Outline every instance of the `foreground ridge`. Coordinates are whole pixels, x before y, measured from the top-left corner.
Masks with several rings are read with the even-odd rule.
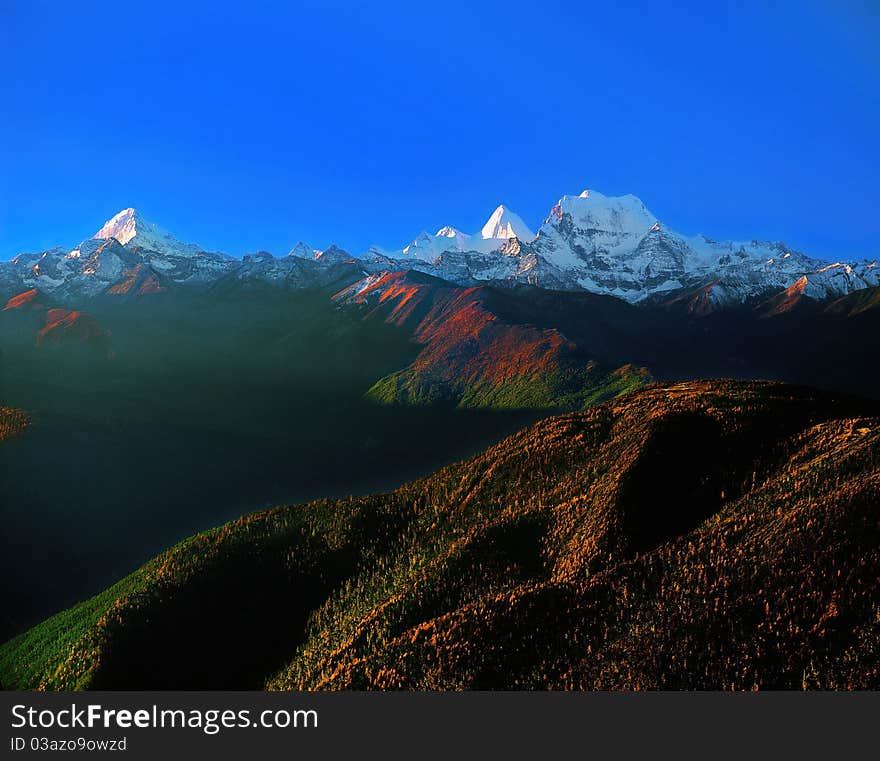
[[[52,618],[0,648],[0,677],[5,687],[52,689],[126,688],[419,689],[527,688],[633,689],[877,688],[880,684],[880,419],[875,404],[770,382],[707,381],[655,385],[581,412],[547,419],[476,456],[388,494],[311,503],[256,513],[186,540],[96,597]]]

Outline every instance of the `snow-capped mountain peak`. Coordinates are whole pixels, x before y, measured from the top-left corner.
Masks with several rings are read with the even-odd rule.
[[[124,245],[137,235],[139,228],[144,227],[144,221],[138,212],[133,208],[125,208],[106,222],[92,238],[105,240],[113,237]]]
[[[421,260],[429,262],[435,260],[438,256],[447,251],[463,251],[470,247],[470,240],[472,236],[462,232],[451,226],[447,225],[442,227],[432,236],[425,231],[421,233],[399,252],[406,257],[415,257]]]
[[[468,238],[470,236],[449,225],[441,227],[435,234],[435,237],[441,238],[456,238],[461,237]]]
[[[450,254],[462,254],[473,253],[484,255],[502,251],[507,243],[514,238],[524,242],[532,241],[535,236],[519,216],[501,204],[495,210],[481,230],[473,235],[465,233],[450,225],[442,226],[433,236],[424,231],[403,248],[395,251],[390,251],[374,246],[368,252],[368,258],[392,259],[399,258],[406,260],[414,259],[431,265],[440,257]]]
[[[479,235],[485,240],[505,240],[515,237],[524,242],[532,241],[536,237],[519,216],[507,208],[502,204],[497,207],[482,228]]]
[[[120,244],[135,246],[167,255],[192,256],[203,250],[196,244],[180,242],[173,235],[156,224],[148,221],[134,208],[125,208],[107,221],[98,232],[94,234],[93,239],[104,239],[115,238]]]
[[[36,288],[63,302],[75,302],[99,294],[127,294],[139,292],[142,287],[151,293],[160,292],[175,284],[204,284],[214,281],[235,266],[235,260],[225,254],[204,251],[201,246],[181,242],[161,227],[144,219],[138,211],[129,207],[114,215],[92,236],[73,248],[54,249],[43,252],[33,259],[10,262],[12,272],[5,275],[0,270],[0,281],[7,279],[25,288]]]
[[[584,230],[589,229],[601,230],[605,232],[629,235],[644,235],[658,222],[657,218],[648,210],[640,199],[630,194],[619,196],[607,196],[595,190],[585,190],[577,196],[563,196],[552,209],[547,221],[551,225],[554,219],[559,220],[564,214],[568,214],[575,225]]]

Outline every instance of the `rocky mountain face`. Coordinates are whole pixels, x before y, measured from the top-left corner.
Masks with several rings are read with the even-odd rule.
[[[32,288],[51,295],[56,301],[72,304],[100,295],[147,295],[180,287],[204,288],[221,282],[301,288],[340,281],[340,266],[347,267],[342,286],[373,275],[409,269],[424,272],[457,285],[522,283],[559,291],[581,291],[612,296],[634,304],[668,303],[683,306],[697,314],[742,304],[755,304],[775,297],[789,304],[803,299],[826,300],[880,285],[880,269],[875,261],[829,262],[813,258],[776,241],[717,241],[703,235],[687,236],[670,229],[633,195],[610,197],[589,189],[580,194],[559,199],[535,235],[513,211],[501,204],[478,232],[469,234],[447,225],[432,235],[424,232],[398,251],[373,247],[357,257],[333,245],[320,252],[300,241],[284,258],[262,251],[238,259],[181,241],[131,208],[121,211],[78,246],[19,255],[0,265],[0,297],[8,298]]]

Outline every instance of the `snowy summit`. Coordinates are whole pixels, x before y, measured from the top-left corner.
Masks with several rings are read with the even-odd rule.
[[[106,240],[114,237],[120,244],[126,245],[139,246],[143,248],[165,254],[178,255],[194,255],[203,249],[195,244],[181,242],[168,232],[154,223],[145,220],[135,208],[126,208],[107,221],[92,238]]]
[[[499,205],[492,214],[481,230],[481,237],[485,240],[509,239],[515,237],[524,243],[533,240],[535,236],[518,215],[508,209],[503,205]]]

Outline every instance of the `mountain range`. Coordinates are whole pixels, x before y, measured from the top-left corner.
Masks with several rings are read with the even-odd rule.
[[[283,258],[259,251],[239,259],[180,241],[130,208],[122,211],[76,247],[18,256],[0,266],[0,336],[7,361],[6,376],[21,390],[33,385],[32,371],[33,352],[88,351],[106,362],[81,374],[84,384],[122,373],[129,379],[115,386],[139,385],[145,355],[168,363],[172,345],[211,347],[210,357],[248,357],[255,367],[314,360],[290,352],[297,325],[320,325],[329,334],[343,330],[372,347],[369,362],[353,344],[349,360],[379,371],[359,391],[380,404],[518,409],[576,409],[661,379],[712,377],[762,377],[875,396],[880,289],[875,263],[826,264],[775,243],[717,243],[701,236],[686,238],[668,230],[635,197],[610,198],[588,191],[559,201],[535,236],[518,216],[500,206],[473,236],[448,227],[394,252],[373,250],[356,257],[333,245],[321,251],[300,242]],[[377,340],[376,323],[389,326],[398,338]],[[401,363],[401,340],[412,346],[411,360]],[[75,377],[67,365],[61,376]]]
[[[78,244],[0,262],[0,504],[11,538],[0,569],[21,582],[3,593],[0,656],[1,686],[24,689],[153,688],[385,689],[540,688],[877,688],[877,548],[880,286],[874,261],[826,263],[774,242],[723,242],[672,232],[636,198],[585,191],[557,202],[536,233],[503,205],[473,234],[447,226],[395,250],[347,251],[298,243],[282,258],[261,250],[238,258],[182,242],[129,207]],[[340,496],[246,515],[245,510],[320,496]]]
[[[587,189],[578,195],[564,195],[552,208],[536,234],[509,208],[498,206],[478,233],[468,234],[446,225],[432,235],[424,232],[397,251],[373,247],[355,256],[335,246],[319,251],[300,241],[283,258],[261,251],[236,258],[181,241],[131,208],[121,211],[78,245],[18,255],[0,265],[0,296],[7,298],[34,288],[67,305],[79,305],[97,296],[143,296],[182,288],[205,289],[231,282],[247,285],[304,288],[342,280],[355,281],[405,269],[419,271],[460,286],[527,284],[554,291],[585,292],[611,296],[636,304],[688,302],[696,312],[764,301],[775,297],[787,303],[806,298],[822,301],[880,285],[880,271],[875,260],[826,262],[797,251],[778,241],[717,241],[703,235],[686,236],[669,229],[633,195],[612,197]]]

